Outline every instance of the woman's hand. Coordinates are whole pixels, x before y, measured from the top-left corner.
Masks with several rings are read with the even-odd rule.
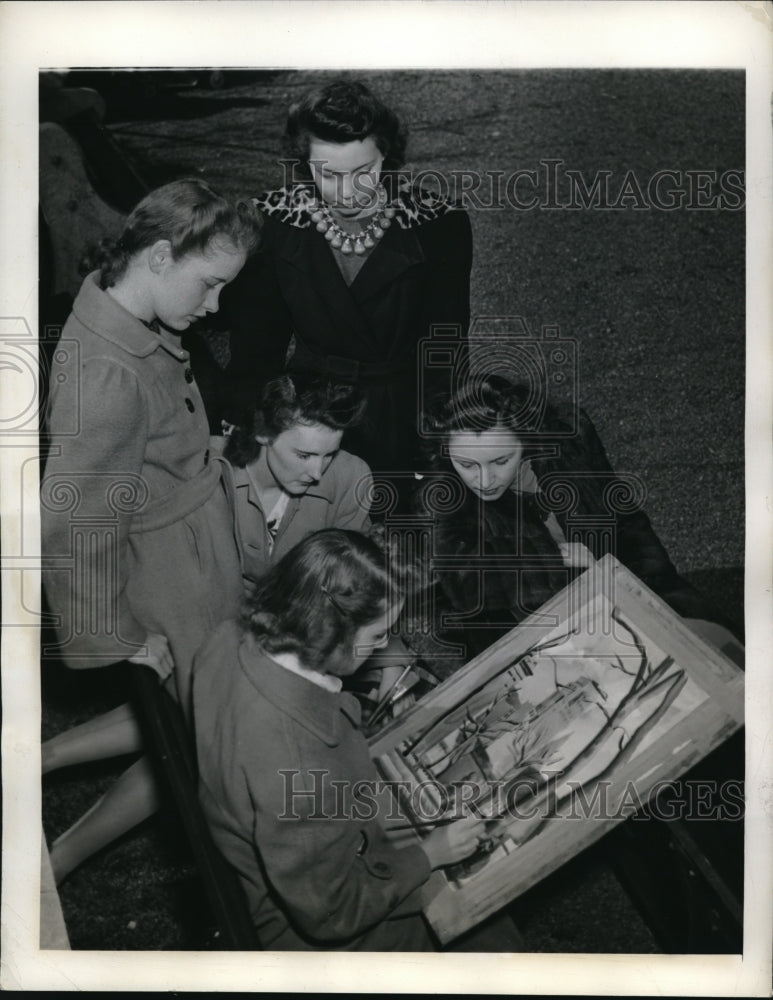
[[[486,836],[485,820],[474,817],[468,817],[433,830],[420,844],[427,855],[432,869],[434,869],[455,863],[474,853]]]
[[[172,672],[174,665],[166,636],[158,633],[149,633],[145,639],[146,653],[129,658],[129,662],[146,665],[150,667],[157,672],[162,681],[166,680]]]

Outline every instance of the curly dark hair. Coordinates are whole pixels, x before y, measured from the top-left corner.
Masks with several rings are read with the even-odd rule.
[[[374,539],[356,531],[337,529],[325,529],[306,536],[262,576],[248,602],[244,617],[245,625],[268,653],[293,652],[306,668],[322,671],[332,657],[353,655],[353,643],[356,632],[404,598],[404,587],[398,567],[386,550]]]
[[[172,182],[156,189],[143,198],[128,216],[119,239],[105,239],[95,248],[88,251],[81,263],[81,270],[85,273],[95,270],[101,271],[100,284],[103,290],[115,285],[125,272],[132,257],[162,238],[170,241],[173,260],[178,260],[190,254],[207,255],[213,241],[220,240],[250,255],[259,245],[262,219],[251,202],[241,201],[234,205],[219,195],[206,183],[198,179],[184,179]]]
[[[445,467],[448,460],[441,455],[443,447],[454,432],[467,432],[480,433],[498,428],[509,430],[519,437],[531,438],[552,433],[561,428],[561,417],[555,409],[545,403],[542,397],[535,399],[532,387],[524,383],[514,382],[504,376],[486,373],[477,377],[466,378],[455,391],[442,393],[433,398],[424,412],[424,425],[429,433],[424,441],[425,456],[431,468]]]
[[[268,380],[262,386],[255,406],[233,430],[228,439],[223,456],[234,466],[243,467],[254,461],[260,454],[261,445],[256,439],[258,435],[272,439],[297,424],[319,424],[334,430],[346,430],[359,422],[365,407],[365,397],[360,389],[352,385],[333,382],[318,373],[307,371],[295,371]]]
[[[386,173],[397,170],[404,164],[407,140],[407,133],[396,114],[376,97],[364,84],[354,81],[338,80],[310,92],[290,107],[284,137],[287,156],[298,161],[307,173],[311,138],[340,144],[372,137],[384,158],[382,170]]]
[[[454,432],[481,433],[499,428],[511,431],[523,446],[522,460],[529,460],[538,479],[567,470],[584,470],[588,464],[589,418],[581,408],[576,412],[568,406],[553,405],[547,401],[544,387],[515,381],[503,376],[485,372],[476,377],[463,379],[455,391],[436,395],[424,412],[424,426],[428,432],[422,442],[427,469],[455,477],[446,449]],[[603,502],[604,478],[595,476],[580,476],[576,483],[583,503],[591,510]],[[429,478],[417,491],[414,504],[421,510],[427,491],[434,488]],[[596,447],[603,450],[598,441]]]

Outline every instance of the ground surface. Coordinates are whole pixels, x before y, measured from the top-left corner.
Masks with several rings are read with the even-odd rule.
[[[534,334],[546,325],[557,326],[578,360],[578,375],[570,387],[595,422],[615,468],[639,473],[648,487],[647,512],[678,568],[737,619],[742,617],[744,531],[743,464],[744,378],[744,212],[709,208],[671,211],[645,206],[623,209],[514,208],[505,201],[499,208],[470,207],[475,243],[471,309],[475,317],[523,317]],[[521,169],[536,170],[543,194],[546,160],[562,161],[553,169],[581,171],[589,187],[596,171],[609,171],[610,200],[614,203],[631,169],[644,189],[657,170],[676,171],[679,186],[691,183],[687,172],[744,169],[744,91],[742,74],[697,72],[542,72],[513,73],[426,72],[362,74],[410,123],[409,165],[417,170],[475,171],[485,178]],[[278,72],[227,76],[222,89],[206,89],[207,79],[164,81],[101,79],[111,132],[149,185],[187,175],[201,176],[228,195],[253,194],[282,182],[277,161],[287,105],[324,74]],[[173,821],[153,822],[74,873],[61,890],[73,947],[167,949],[209,946],[207,919],[199,906],[195,876]],[[528,949],[551,951],[653,952],[658,947],[597,852],[571,863],[530,901],[529,918],[523,928]],[[71,677],[52,667],[44,673],[44,738],[120,699],[109,677]],[[44,783],[44,819],[49,837],[68,827],[109,783],[125,761],[52,775]]]

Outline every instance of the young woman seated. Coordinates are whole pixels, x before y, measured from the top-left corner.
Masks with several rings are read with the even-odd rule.
[[[592,422],[582,409],[575,414],[537,405],[527,389],[493,373],[464,383],[454,394],[437,397],[425,413],[430,466],[439,474],[424,479],[416,497],[418,509],[432,522],[432,555],[436,558],[433,614],[437,634],[465,643],[468,660],[538,608],[602,555],[609,551],[682,616],[726,624],[689,583],[680,577],[640,505],[646,493],[638,477],[614,473]],[[444,630],[436,623],[448,613],[465,616],[458,626]],[[455,557],[456,568],[442,567],[442,557]],[[500,557],[499,566],[482,566],[489,557]],[[440,483],[447,494],[438,504]]]
[[[362,459],[340,448],[343,433],[360,420],[365,404],[361,391],[311,372],[295,372],[272,378],[259,389],[255,405],[241,425],[233,428],[224,445],[224,455],[231,468],[231,489],[244,577],[254,583],[265,571],[310,532],[331,527],[366,531],[370,523],[369,514],[373,486],[369,467]]]
[[[360,709],[355,697],[341,691],[342,679],[354,673],[375,649],[382,648],[404,601],[404,591],[379,544],[358,532],[329,529],[308,536],[266,572],[256,586],[245,621],[223,624],[200,649],[194,665],[193,707],[200,777],[200,798],[217,843],[241,877],[262,946],[272,950],[344,949],[349,950],[433,950],[432,942],[420,912],[419,889],[432,870],[471,855],[485,833],[483,821],[468,817],[435,829],[419,844],[397,848],[382,826],[392,808],[375,808],[373,796],[378,777],[359,727]]]

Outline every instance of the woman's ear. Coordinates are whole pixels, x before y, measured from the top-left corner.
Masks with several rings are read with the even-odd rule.
[[[161,272],[173,262],[172,249],[171,244],[169,240],[157,240],[150,248],[148,254],[148,261],[151,271],[156,274]]]

